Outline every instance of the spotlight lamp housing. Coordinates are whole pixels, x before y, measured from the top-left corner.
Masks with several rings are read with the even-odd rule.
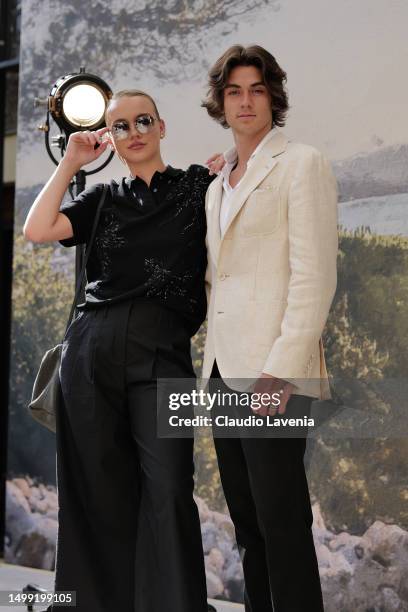
[[[93,130],[105,127],[105,112],[108,102],[113,96],[112,89],[102,78],[86,71],[85,67],[81,66],[78,73],[71,73],[61,77],[52,85],[49,95],[45,98],[35,97],[34,102],[35,107],[43,106],[47,108],[46,121],[36,127],[44,133],[46,149],[55,166],[59,164],[50,147],[59,148],[62,158],[66,149],[69,137],[73,133],[78,131]],[[105,161],[97,168],[89,171],[81,170],[82,176],[93,174],[103,169],[113,158],[114,153],[112,150]],[[50,116],[61,130],[59,135],[50,137]],[[77,181],[80,190],[84,185],[82,179]]]
[[[53,86],[48,97],[48,109],[55,122],[68,135],[76,131],[98,129],[105,126],[104,116],[106,105],[113,94],[111,89],[105,81],[96,75],[85,72],[85,68],[81,67],[79,73],[66,75],[59,78]]]

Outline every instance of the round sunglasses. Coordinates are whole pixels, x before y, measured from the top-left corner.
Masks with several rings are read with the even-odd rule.
[[[137,116],[133,122],[135,129],[141,134],[146,134],[152,131],[153,128],[156,121],[154,117],[149,114],[142,114]],[[113,124],[110,130],[113,138],[117,140],[123,140],[129,137],[130,128],[128,122],[124,120],[120,120]]]

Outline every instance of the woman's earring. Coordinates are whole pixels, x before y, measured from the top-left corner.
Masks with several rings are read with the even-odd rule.
[[[165,133],[161,132],[160,137],[162,140],[164,138],[164,134]]]

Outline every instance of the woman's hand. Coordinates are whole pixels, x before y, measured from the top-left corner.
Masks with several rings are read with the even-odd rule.
[[[91,131],[90,130],[74,132],[69,137],[67,148],[64,157],[65,161],[69,163],[70,162],[77,167],[81,168],[97,159],[105,150],[110,142],[110,138],[103,142],[99,141],[102,135],[109,131],[108,126],[97,130]],[[95,149],[96,144],[100,145]]]
[[[205,163],[208,166],[210,175],[219,173],[225,165],[226,161],[223,155],[224,154],[216,153],[208,159]]]

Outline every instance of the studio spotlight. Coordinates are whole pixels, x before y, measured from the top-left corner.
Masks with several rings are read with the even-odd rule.
[[[80,67],[79,72],[66,75],[61,77],[52,85],[49,95],[45,98],[35,97],[34,102],[35,107],[46,106],[46,119],[44,124],[38,126],[38,129],[44,132],[46,149],[51,160],[58,166],[58,162],[50,147],[59,148],[62,159],[65,152],[70,134],[83,130],[94,130],[105,127],[104,115],[107,104],[113,93],[108,84],[101,78],[96,75],[86,72],[85,67]],[[87,171],[81,169],[76,174],[68,189],[72,199],[86,188],[86,176],[97,173],[109,164],[114,155],[114,151],[110,151],[108,155],[101,165],[94,169]],[[84,248],[76,247],[75,279],[81,268]],[[50,146],[50,116],[61,131],[58,135],[52,137]]]
[[[69,136],[74,132],[82,130],[94,130],[105,126],[104,115],[107,104],[112,95],[112,91],[108,84],[99,76],[86,72],[85,67],[81,67],[79,73],[72,73],[61,77],[54,83],[47,98],[43,99],[37,97],[34,101],[34,106],[46,106],[47,110],[46,121],[37,127],[45,133],[45,143],[48,154],[55,164],[59,163],[51,151],[49,134],[50,130],[50,115],[60,130],[60,134],[51,138],[51,147],[59,147],[62,157],[65,152]],[[87,171],[81,170],[76,176],[76,196],[85,188],[85,176],[98,172],[110,162],[115,153],[111,152],[103,164],[94,170]]]
[[[104,126],[104,114],[107,103],[112,94],[107,84],[100,78],[94,75],[82,72],[78,74],[65,76],[57,81],[50,92],[49,101],[49,106],[52,117],[62,130],[69,133],[83,129],[97,129]]]

